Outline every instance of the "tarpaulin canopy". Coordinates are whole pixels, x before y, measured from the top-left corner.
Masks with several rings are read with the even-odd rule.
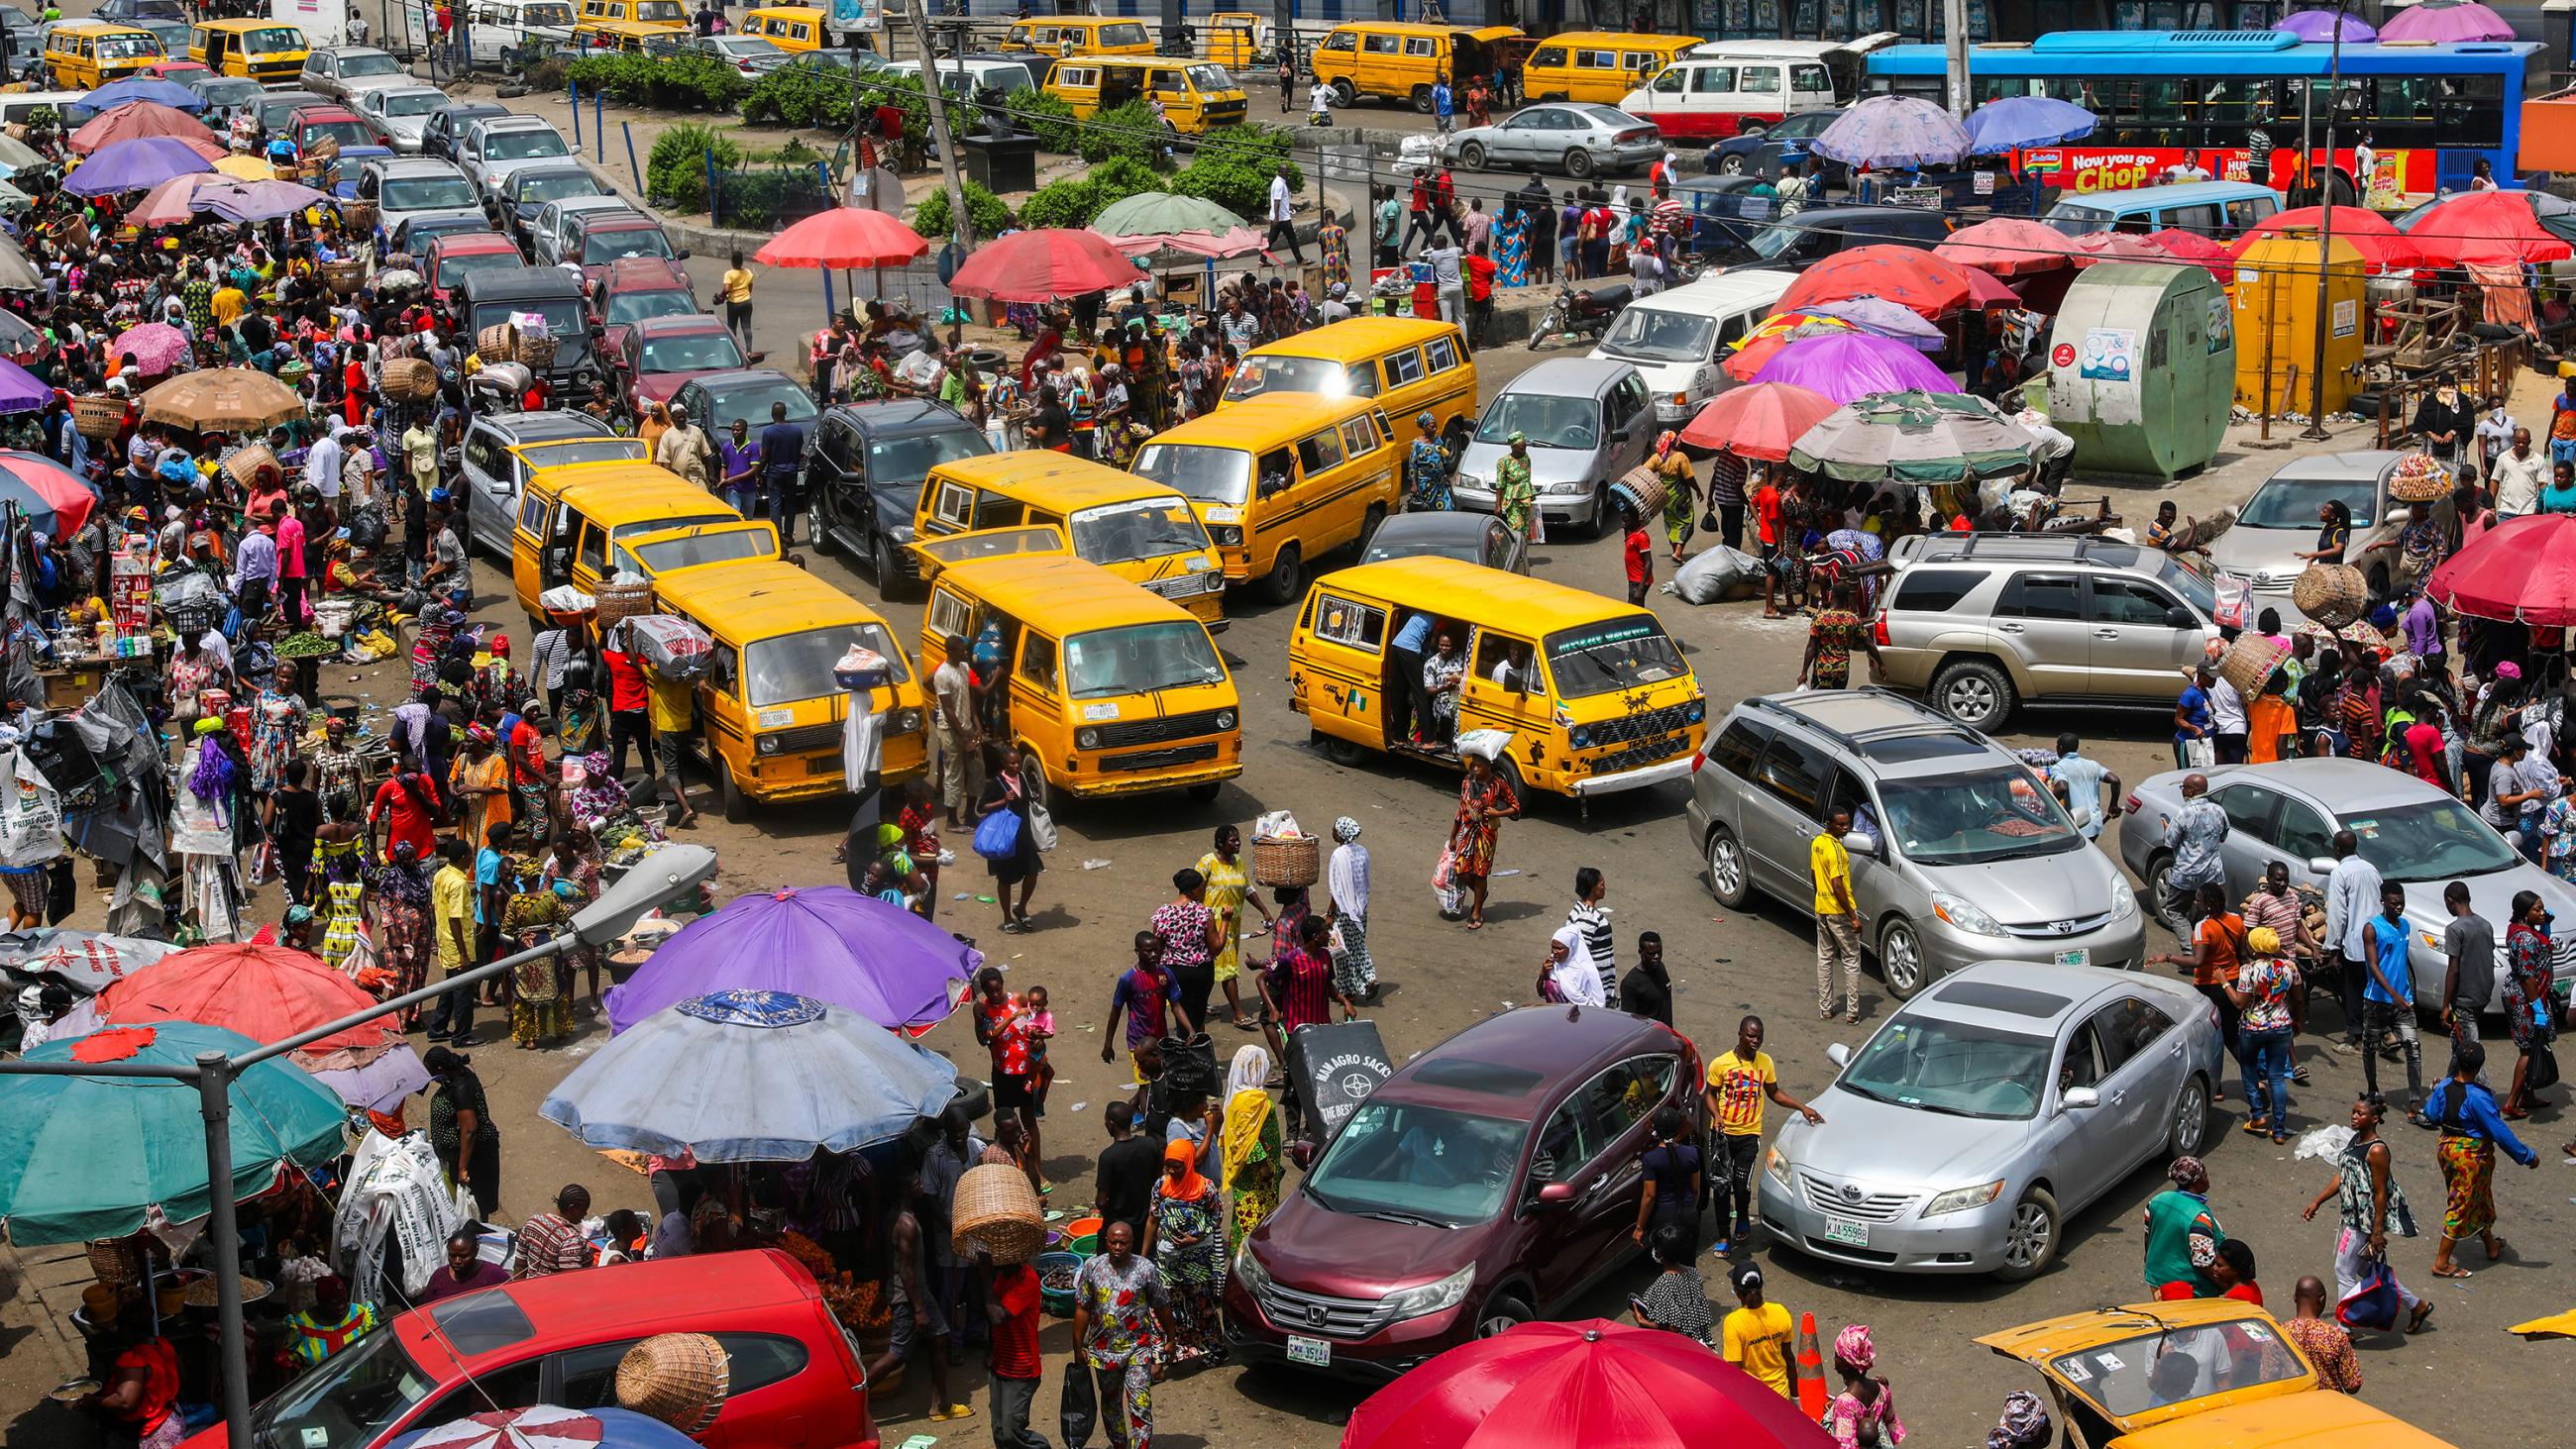
[[[2403,235],[2429,253],[2466,263],[2501,264],[2542,264],[2569,259],[2576,251],[2567,240],[2544,229],[2529,200],[2519,192],[2466,192],[2439,201],[2424,211]]]

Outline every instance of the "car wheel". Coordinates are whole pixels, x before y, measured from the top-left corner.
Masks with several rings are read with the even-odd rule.
[[[1705,851],[1708,882],[1713,897],[1729,910],[1740,911],[1748,906],[1752,898],[1746,859],[1742,846],[1727,829],[1720,827],[1711,832]]]
[[[1717,168],[1718,174],[1731,176],[1744,174],[1747,166],[1746,158],[1741,153],[1729,153],[1721,156]]]
[[[1476,1333],[1477,1338],[1490,1338],[1534,1319],[1534,1313],[1521,1299],[1508,1293],[1500,1293],[1490,1300],[1477,1318]]]
[[[1517,763],[1506,754],[1495,761],[1495,773],[1508,787],[1510,795],[1516,800],[1523,802],[1525,819],[1530,796]]]
[[[1955,662],[1944,668],[1934,680],[1931,692],[1933,707],[1960,724],[1987,734],[2001,727],[2010,716],[2016,697],[2010,678],[2001,667],[1986,659],[1969,659]]]
[[[1034,750],[1023,746],[1018,757],[1018,764],[1024,796],[1037,806],[1050,806],[1048,781],[1041,760]]]
[[[2034,1185],[2017,1201],[2007,1225],[2002,1262],[1994,1275],[2003,1282],[2021,1282],[2037,1276],[2047,1268],[2056,1255],[2061,1234],[2061,1221],[2057,1203],[2047,1191]]]
[[[1578,179],[1588,179],[1593,173],[1595,163],[1589,151],[1579,147],[1568,150],[1564,158],[1564,168],[1568,176]]]
[[[2195,1073],[2184,1085],[2178,1094],[2171,1115],[2166,1159],[2199,1155],[2206,1140],[2209,1103],[2208,1089],[2202,1078]]]
[[[1362,746],[1315,729],[1310,729],[1310,744],[1334,763],[1347,767],[1355,767],[1365,762],[1368,751]]]
[[[1413,86],[1410,98],[1412,107],[1418,114],[1432,114],[1433,106],[1431,89],[1428,85]]]
[[[1486,168],[1487,158],[1486,148],[1479,142],[1469,141],[1461,146],[1459,155],[1461,164],[1470,171],[1480,171]]]
[[[1927,985],[1932,974],[1923,954],[1919,932],[1910,922],[1900,917],[1890,922],[1882,933],[1878,947],[1881,975],[1890,995],[1900,1001],[1911,999]]]
[[[880,532],[874,539],[871,546],[871,565],[881,596],[890,599],[894,598],[902,586],[901,567],[891,540]]]
[[[720,801],[723,819],[729,823],[746,823],[749,817],[750,801],[739,785],[731,767],[719,758],[717,762]]]
[[[1355,555],[1364,556],[1376,533],[1385,520],[1386,511],[1383,505],[1371,504],[1366,511],[1355,547]]]
[[[2160,856],[2151,862],[2146,875],[2147,908],[2154,917],[2179,943],[2191,939],[2192,923],[2178,919],[2170,910],[2168,880],[2172,864],[2170,856]]]
[[[1301,552],[1297,544],[1283,544],[1275,558],[1273,567],[1263,579],[1262,594],[1272,603],[1283,606],[1297,603],[1303,597],[1304,571]]]
[[[1338,106],[1349,107],[1356,103],[1357,94],[1354,87],[1348,78],[1334,80],[1331,85]]]
[[[2367,578],[2368,597],[2374,604],[2387,600],[2390,594],[2391,580],[2389,572],[2383,568],[2373,568]]]
[[[1203,805],[1214,801],[1219,794],[1220,786],[1218,782],[1206,782],[1185,787],[1185,796],[1191,803]]]

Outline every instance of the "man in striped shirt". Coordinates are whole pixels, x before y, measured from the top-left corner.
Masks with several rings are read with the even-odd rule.
[[[1339,1003],[1343,1021],[1356,1019],[1356,1009],[1334,980],[1329,954],[1330,919],[1311,913],[1298,921],[1295,945],[1279,950],[1257,981],[1261,994],[1274,1057],[1284,1065],[1292,1060],[1286,1047],[1299,1027],[1330,1023],[1333,1004]],[[1302,1114],[1302,1090],[1294,1072],[1286,1100],[1286,1130],[1292,1139],[1298,1135]]]
[[[1617,967],[1614,934],[1608,909],[1601,904],[1606,896],[1606,880],[1598,868],[1587,866],[1578,869],[1575,876],[1576,903],[1567,916],[1566,923],[1581,931],[1592,961],[1600,976],[1605,1000],[1617,1000]]]

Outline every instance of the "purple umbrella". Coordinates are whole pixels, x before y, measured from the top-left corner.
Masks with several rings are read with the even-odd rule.
[[[971,980],[984,955],[909,911],[836,885],[747,894],[674,934],[631,979],[606,993],[612,1033],[625,1031],[665,1008],[715,992],[743,989],[785,992],[842,1007],[889,1028],[930,1025],[944,1018],[954,1007],[952,984]]]
[[[329,200],[321,191],[291,182],[269,180],[200,186],[191,199],[190,207],[238,223],[261,223],[282,218]]]
[[[9,414],[42,409],[53,398],[53,390],[14,362],[0,358],[0,414]]]
[[[1959,122],[1940,106],[1920,98],[1878,94],[1856,103],[1808,143],[1811,152],[1850,166],[1880,169],[1913,166],[1954,164],[1972,151],[1971,141]]]
[[[1850,323],[1864,332],[1905,341],[1922,351],[1936,351],[1946,344],[1947,338],[1938,327],[1911,309],[1875,296],[1863,295],[1850,298],[1813,304],[1799,309],[1810,315],[1836,318]]]
[[[1933,392],[1951,392],[1956,386],[1949,377],[1906,342],[1860,332],[1798,340],[1782,349],[1756,376],[1754,382],[1779,382],[1807,388],[1842,405],[1875,393],[1922,389]]]
[[[2426,3],[2413,6],[2392,17],[2387,25],[2381,28],[2377,38],[2383,42],[2422,42],[2449,43],[2515,40],[2514,28],[2486,5],[2475,3],[2446,4]]]
[[[176,176],[211,171],[214,166],[183,141],[168,136],[141,136],[103,146],[62,180],[62,189],[85,197],[147,190]]]
[[[2290,34],[2305,42],[2326,43],[2333,39],[2337,28],[2338,13],[2331,10],[2306,10],[2290,14],[2271,28],[2276,31]],[[2340,18],[2341,39],[2346,44],[2370,43],[2378,39],[2381,33],[2366,21],[2355,15],[2343,14]]]

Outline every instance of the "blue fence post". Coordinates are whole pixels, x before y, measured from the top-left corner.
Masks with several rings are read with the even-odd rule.
[[[604,166],[605,161],[604,110],[604,91],[595,89],[594,94],[593,139],[596,159]]]
[[[719,199],[716,170],[711,150],[701,151],[707,179],[708,205],[711,228],[720,225]]]
[[[577,154],[582,142],[582,134],[577,83],[568,79],[567,84],[568,101],[574,133],[573,149]]]
[[[633,175],[639,195],[644,191],[644,183],[636,159],[636,155],[632,140],[631,122],[621,121],[621,127],[630,164],[630,171]]]

